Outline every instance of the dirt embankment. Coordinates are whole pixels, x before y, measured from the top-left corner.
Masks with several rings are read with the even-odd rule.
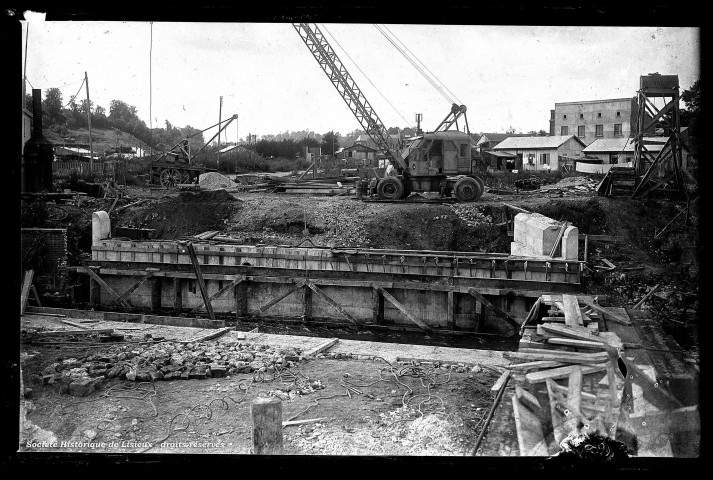
[[[158,239],[175,239],[198,234],[210,230],[224,231],[226,227],[226,221],[236,210],[240,209],[241,202],[223,190],[216,191],[188,192],[179,193],[175,198],[170,198],[131,210],[117,217],[114,225],[154,229],[151,237]]]

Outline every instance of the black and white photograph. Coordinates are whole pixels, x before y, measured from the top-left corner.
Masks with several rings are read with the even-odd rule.
[[[199,455],[366,458],[528,459],[542,465],[606,466],[646,459],[700,458],[699,290],[701,199],[701,28],[650,15],[642,23],[547,22],[547,17],[508,19],[507,10],[453,9],[451,21],[372,16],[343,10],[335,18],[294,13],[262,19],[235,13],[172,17],[72,15],[22,9],[5,10],[4,16],[17,24],[12,63],[16,118],[6,123],[23,134],[11,151],[21,205],[17,246],[13,288],[21,290],[20,322],[7,317],[18,382],[8,395],[18,399],[18,456],[33,454],[179,458]]]

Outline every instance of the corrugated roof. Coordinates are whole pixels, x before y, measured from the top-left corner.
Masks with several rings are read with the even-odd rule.
[[[494,151],[487,151],[482,153],[498,157],[505,158],[516,158],[516,155],[511,153]]]
[[[584,145],[584,143],[574,135],[568,135],[566,136],[537,136],[515,137],[511,137],[504,140],[494,147],[494,150],[519,149],[546,149],[557,148],[570,139],[573,138]]]

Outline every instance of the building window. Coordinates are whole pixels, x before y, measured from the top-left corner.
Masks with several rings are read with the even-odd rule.
[[[542,153],[540,156],[541,165],[542,164],[549,164],[549,157],[547,153]]]
[[[580,117],[578,118],[583,119],[584,118],[584,114],[582,113],[580,113]]]
[[[568,126],[561,126],[561,135],[564,136],[568,135]]]
[[[600,124],[595,126],[595,137],[603,137],[603,125]]]
[[[597,114],[597,118],[601,118],[602,116],[601,112],[598,112]]]
[[[618,164],[618,154],[610,154],[610,164]]]
[[[467,147],[467,143],[466,145],[465,143],[460,145],[460,157],[466,157]]]
[[[583,125],[579,126],[578,127],[578,132],[577,136],[580,138],[585,138],[585,126]]]
[[[565,119],[567,119],[567,115],[565,113],[563,116],[563,119],[567,120]]]
[[[533,165],[534,165],[535,159],[535,155],[534,153],[530,153],[529,155],[528,153],[528,164]]]
[[[617,136],[622,136],[622,124],[614,124],[614,135]]]
[[[621,112],[619,111],[616,112],[616,117],[621,117]]]

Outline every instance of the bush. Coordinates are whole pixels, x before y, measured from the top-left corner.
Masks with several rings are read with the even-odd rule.
[[[307,168],[310,164],[304,159],[293,160],[285,158],[272,158],[266,159],[251,150],[239,149],[221,155],[219,171],[223,173],[236,174],[259,172],[294,171]],[[209,154],[201,161],[196,164],[209,168],[218,169],[217,154]]]

